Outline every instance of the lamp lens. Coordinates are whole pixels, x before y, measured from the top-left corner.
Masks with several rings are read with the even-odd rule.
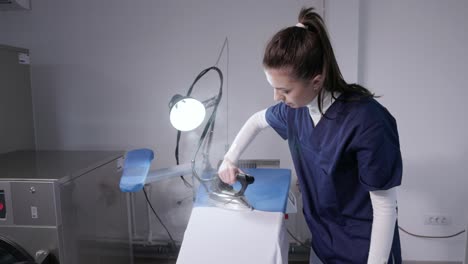
[[[191,98],[184,98],[173,105],[170,112],[170,121],[173,126],[178,130],[183,131],[189,131],[194,129],[198,127],[203,121],[206,113],[204,105],[199,101],[195,99]]]

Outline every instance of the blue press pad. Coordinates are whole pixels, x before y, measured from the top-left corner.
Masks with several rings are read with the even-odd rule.
[[[152,161],[154,157],[153,151],[149,149],[138,149],[127,152],[123,170],[123,174],[120,181],[120,187],[121,191],[126,192],[133,192],[138,191],[142,189],[145,183],[149,170]]]
[[[265,169],[241,169],[246,173],[255,177],[255,182],[249,185],[245,193],[246,198],[253,207],[256,210],[272,212],[286,212],[287,200],[290,185],[291,173],[291,169]],[[198,191],[196,200],[193,206],[213,206],[209,203],[209,199],[205,189],[201,185]],[[240,190],[241,185],[238,181],[233,186],[236,190]]]

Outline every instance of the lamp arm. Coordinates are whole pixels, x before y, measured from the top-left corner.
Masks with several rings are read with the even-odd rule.
[[[211,145],[211,138],[213,133],[214,123],[218,106],[222,97],[223,75],[220,69],[214,66],[202,70],[195,79],[188,90],[186,95],[188,98],[191,94],[195,84],[208,72],[212,70],[216,71],[219,75],[220,83],[218,95],[211,98],[205,101],[208,105],[207,107],[214,107],[209,119],[206,124],[204,128],[201,136],[196,150],[191,163],[191,171],[193,176],[207,189],[206,183],[212,179],[206,179],[199,176],[196,170],[195,161],[199,151],[204,142],[206,137],[209,131],[209,136],[208,136],[210,144],[208,144],[208,148],[206,148],[204,152],[207,153],[209,152],[209,148]],[[179,164],[179,143],[181,135],[181,131],[177,131],[177,141],[175,152],[175,156],[177,164]],[[206,166],[207,157],[205,158],[204,162]],[[208,155],[205,156],[208,157]]]
[[[195,79],[188,90],[187,94],[185,95],[188,97],[191,95],[194,85],[207,73],[211,70],[214,70],[219,74],[221,83],[220,88],[220,90],[218,94],[219,99],[219,101],[222,95],[222,91],[223,79],[221,70],[217,67],[216,66],[212,66],[210,67],[205,69],[200,72]]]
[[[213,107],[218,103],[218,102],[217,98],[218,100],[219,95],[215,95],[217,96],[214,96],[208,99],[203,101],[202,103],[205,107],[207,109]]]
[[[211,146],[211,141],[213,134],[215,120],[218,106],[220,101],[222,97],[223,75],[220,69],[214,66],[209,68],[208,68],[200,73],[199,76],[204,74],[210,70],[214,70],[218,73],[220,80],[220,86],[218,94],[215,98],[214,101],[215,101],[213,105],[214,107],[209,119],[207,122],[200,138],[196,152],[195,152],[193,160],[196,160],[196,157],[208,134],[208,142],[209,142],[208,146],[205,150],[205,153],[209,153],[209,150]],[[206,181],[206,179],[202,179],[195,173],[194,174],[200,182]],[[211,98],[207,100],[212,100],[212,98]],[[194,171],[195,172],[195,168]]]
[[[223,79],[223,75],[220,69],[215,66],[212,66],[201,71],[196,77],[189,88],[186,95],[188,97],[190,97],[193,89],[195,85],[205,74],[211,70],[215,70],[218,74],[220,78],[220,88],[217,96],[211,98],[206,101],[210,101],[213,100],[215,101],[214,105],[215,109],[212,114],[215,113],[216,110],[220,100],[221,100],[222,94]],[[179,130],[177,131],[176,142],[176,146],[175,153],[176,163],[178,166],[179,162],[179,143],[181,135],[181,131]]]

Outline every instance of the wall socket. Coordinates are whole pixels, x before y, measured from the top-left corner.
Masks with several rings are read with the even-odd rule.
[[[446,215],[436,214],[432,214],[428,215],[425,215],[424,218],[424,224],[427,225],[435,225],[444,226],[451,225],[451,219],[450,217]]]

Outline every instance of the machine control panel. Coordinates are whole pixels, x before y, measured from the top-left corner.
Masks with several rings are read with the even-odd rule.
[[[6,217],[6,208],[5,195],[4,190],[0,190],[0,219],[5,219]]]

